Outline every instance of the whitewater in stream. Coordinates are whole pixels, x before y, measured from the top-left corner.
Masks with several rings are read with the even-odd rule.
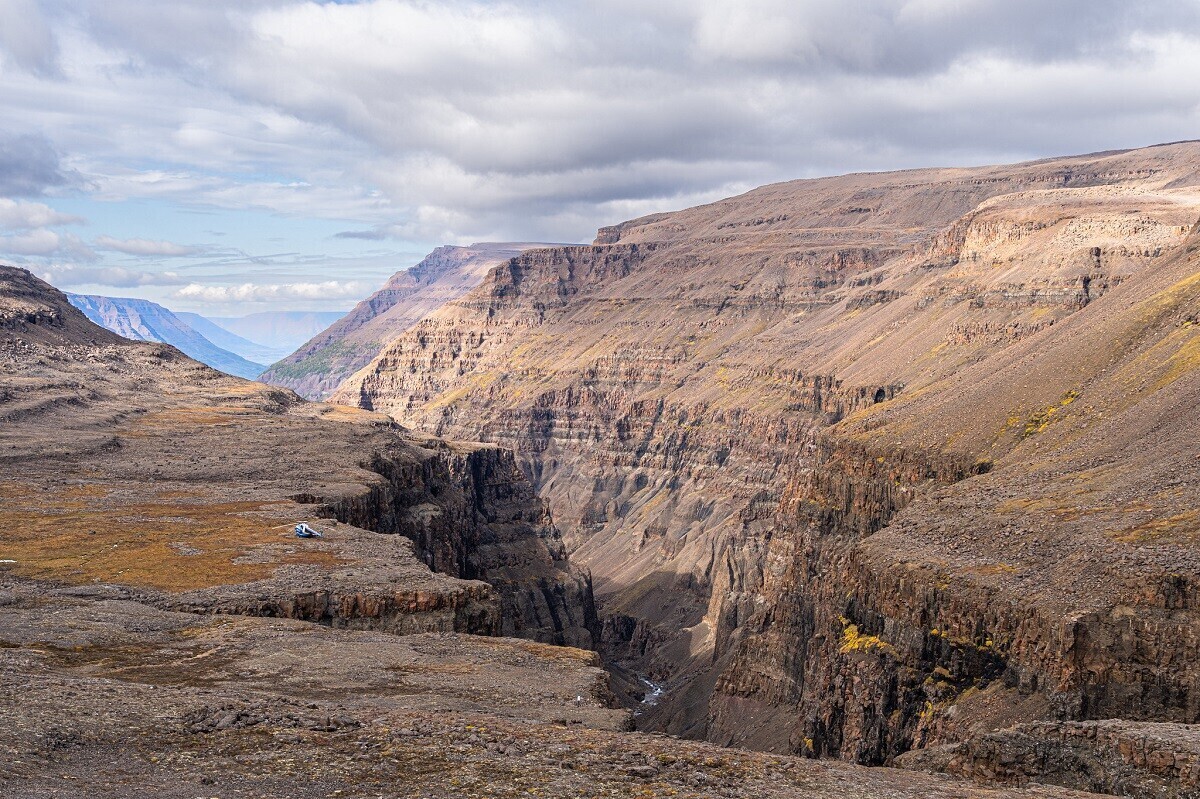
[[[639,682],[647,689],[638,709],[634,710],[634,716],[641,715],[644,711],[657,705],[665,693],[666,687],[664,683],[656,683],[643,676],[639,676]]]

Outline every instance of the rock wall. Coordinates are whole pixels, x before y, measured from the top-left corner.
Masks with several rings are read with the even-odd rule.
[[[352,311],[262,374],[261,381],[290,388],[308,399],[324,399],[348,376],[371,361],[386,344],[443,304],[461,296],[480,283],[489,269],[533,245],[514,243],[483,243],[468,247],[446,246],[437,248],[416,265],[392,276],[384,287],[357,305]]]
[[[433,442],[434,449],[419,464],[377,456],[368,466],[384,478],[364,494],[327,503],[314,496],[297,498],[320,504],[319,514],[376,532],[402,535],[414,541],[417,556],[436,572],[489,584],[501,598],[498,618],[473,608],[483,597],[470,597],[463,604],[470,633],[493,626],[498,634],[593,649],[599,628],[589,574],[570,565],[562,541],[546,506],[517,467],[512,452],[492,446],[468,446]]]
[[[964,742],[907,754],[898,759],[904,767],[953,774],[993,784],[1024,785],[1033,782],[1058,785],[1100,793],[1156,799],[1189,799],[1200,795],[1200,738],[1195,727],[1165,724],[1134,724],[1117,721],[1075,723],[1037,723],[976,737]]]
[[[452,589],[365,591],[350,592],[333,589],[319,589],[291,595],[275,592],[265,592],[254,598],[243,596],[222,598],[219,592],[205,592],[204,597],[175,599],[156,603],[166,609],[192,612],[293,619],[323,624],[338,629],[375,630],[401,635],[435,632],[452,632],[493,636],[502,635],[505,628],[501,603],[495,592],[483,583]]]
[[[1197,582],[1182,563],[1137,583],[1117,602],[1093,597],[1090,610],[1036,597],[1014,597],[1001,582],[1020,569],[1007,563],[977,560],[966,565],[900,546],[906,534],[930,524],[962,526],[967,521],[910,512],[893,521],[912,501],[968,480],[985,485],[993,463],[954,455],[871,448],[858,442],[826,439],[817,447],[812,467],[790,481],[771,540],[765,543],[759,604],[748,617],[727,598],[715,615],[728,620],[718,632],[717,652],[731,651],[714,686],[707,736],[721,742],[804,751],[875,764],[887,763],[908,750],[963,739],[981,724],[999,726],[1032,718],[1089,719],[1118,718],[1196,723],[1200,720],[1200,677],[1194,665],[1200,653]],[[746,725],[754,715],[772,718],[769,726]],[[969,537],[951,547],[970,551]],[[887,537],[871,536],[892,523]]]

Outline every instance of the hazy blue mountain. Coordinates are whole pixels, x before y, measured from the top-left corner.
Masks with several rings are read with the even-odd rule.
[[[210,321],[239,336],[265,346],[276,354],[268,363],[273,363],[289,355],[316,335],[344,316],[345,312],[280,311],[276,312],[260,312],[241,317],[207,317]]]
[[[167,308],[146,300],[130,298],[112,298],[103,296],[68,294],[71,303],[95,323],[126,338],[170,344],[192,358],[226,373],[253,380],[265,370],[265,366],[248,360],[215,344],[190,326]]]
[[[188,312],[175,312],[175,315],[215,345],[234,353],[252,362],[259,363],[273,363],[277,358],[278,348],[268,346],[259,342],[250,340],[227,330],[206,317],[199,314]]]

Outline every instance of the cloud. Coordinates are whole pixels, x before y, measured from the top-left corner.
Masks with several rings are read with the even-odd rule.
[[[0,252],[7,252],[22,255],[48,255],[58,252],[63,243],[62,236],[52,231],[42,229],[23,234],[0,237]]]
[[[84,266],[68,263],[39,267],[34,269],[43,279],[58,287],[93,285],[121,288],[128,288],[154,286],[177,286],[187,282],[173,272],[149,272],[118,267]]]
[[[356,176],[379,187],[392,204],[391,215],[366,232],[350,231],[340,238],[479,236],[487,234],[586,238],[607,209],[640,202],[670,207],[729,188],[815,174],[959,159],[996,160],[1179,138],[1199,123],[1200,89],[1168,80],[1176,99],[1159,98],[1140,135],[1117,123],[1112,112],[1129,98],[1100,98],[1091,89],[1117,73],[1160,95],[1147,75],[1198,51],[1200,26],[1196,7],[1157,0],[1131,6],[1122,0],[1068,0],[1050,5],[1032,0],[865,0],[851,9],[839,0],[671,0],[653,6],[621,0],[582,5],[448,3],[430,4],[378,0],[350,5],[290,3],[254,12],[217,74],[236,94],[315,126],[330,127],[366,145],[374,156],[353,166]],[[1078,116],[1063,116],[1043,107],[1082,96],[1089,100]],[[1019,94],[1005,91],[1006,78],[1033,74],[1044,80]],[[957,89],[985,72],[994,85],[972,95]],[[858,98],[880,96],[879,85],[887,86],[886,104],[876,112]],[[989,98],[999,91],[1008,101],[1001,115]],[[962,131],[961,121],[985,117],[987,122]],[[963,132],[947,142],[946,129]],[[1087,130],[1073,123],[1086,115]]]
[[[963,59],[983,55],[1036,64],[1100,57],[1111,62],[1132,54],[1135,33],[1159,34],[1187,30],[1194,33],[1200,24],[1200,9],[1194,3],[1148,0],[1133,4],[1120,0],[1002,0],[860,0],[851,9],[841,0],[756,0],[664,0],[652,12],[661,29],[668,26],[688,32],[689,52],[693,62],[768,68],[775,76],[789,72],[813,75],[845,73],[907,77],[938,72]],[[630,0],[610,2],[634,12]]]
[[[59,80],[25,70],[6,73],[0,96],[9,117],[55,138],[19,194],[32,195],[85,179],[97,198],[255,209],[344,222],[343,241],[399,238],[414,241],[536,238],[579,241],[629,211],[673,208],[773,181],[856,170],[1004,161],[1189,138],[1200,128],[1200,84],[1179,78],[1200,69],[1200,3],[1126,0],[790,0],[599,0],[583,3],[364,0],[352,4],[290,0],[190,0],[153,4],[130,0],[44,2],[40,19],[50,22]],[[30,159],[0,159],[0,186]],[[70,172],[59,167],[55,149],[67,153]]]
[[[25,230],[71,224],[78,224],[85,221],[80,217],[61,213],[44,204],[0,197],[0,228],[11,230]]]
[[[375,241],[385,240],[393,236],[386,228],[376,228],[368,230],[355,230],[341,231],[335,234],[335,238],[346,239],[353,239]]]
[[[59,74],[57,62],[57,44],[49,25],[37,3],[32,0],[0,0],[0,55],[10,64],[36,74],[54,76]]]
[[[137,198],[241,210],[259,209],[299,216],[311,215],[343,219],[370,218],[385,210],[396,211],[385,198],[354,183],[338,185],[328,183],[314,184],[304,181],[265,181],[245,182],[223,176],[183,171],[116,169],[105,175],[91,175],[95,197],[114,203]]]
[[[95,240],[95,246],[101,249],[112,250],[132,255],[147,257],[179,257],[192,255],[202,252],[198,248],[186,246],[167,241],[160,241],[137,238],[123,240],[119,240],[103,234]]]
[[[363,297],[373,289],[358,282],[344,282],[331,280],[322,282],[304,282],[281,284],[262,284],[246,283],[230,286],[208,286],[197,283],[191,283],[174,292],[174,298],[216,303],[223,302],[262,302],[281,299],[294,300],[326,300]]]
[[[89,261],[98,259],[96,253],[75,235],[64,234],[42,228],[12,235],[0,236],[0,253],[22,256],[50,256],[69,257]]]
[[[0,195],[13,197],[42,195],[47,189],[66,185],[77,177],[61,169],[59,155],[44,136],[27,134],[23,135],[5,134],[0,131]],[[0,19],[0,30],[4,26]],[[1,7],[5,0],[0,0]]]

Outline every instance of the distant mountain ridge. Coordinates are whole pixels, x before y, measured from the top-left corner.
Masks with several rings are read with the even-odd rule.
[[[227,330],[206,317],[193,312],[174,312],[176,316],[217,346],[234,353],[254,363],[268,364],[278,359],[278,349],[259,342],[250,340]]]
[[[263,362],[270,363],[288,356],[306,342],[345,315],[342,311],[325,312],[313,311],[265,311],[238,317],[207,317],[208,321],[233,334],[265,347],[272,356]]]
[[[253,380],[265,369],[264,365],[249,360],[215,344],[170,310],[154,302],[133,298],[117,298],[94,295],[67,294],[70,302],[96,324],[129,339],[170,344],[192,358],[228,374]]]
[[[262,381],[290,388],[310,399],[321,399],[327,396],[346,378],[370,362],[388,343],[445,303],[455,300],[480,284],[490,270],[525,251],[555,245],[534,243],[476,243],[469,246],[442,246],[434,250],[417,265],[393,275],[383,287],[335,322],[264,372]]]

